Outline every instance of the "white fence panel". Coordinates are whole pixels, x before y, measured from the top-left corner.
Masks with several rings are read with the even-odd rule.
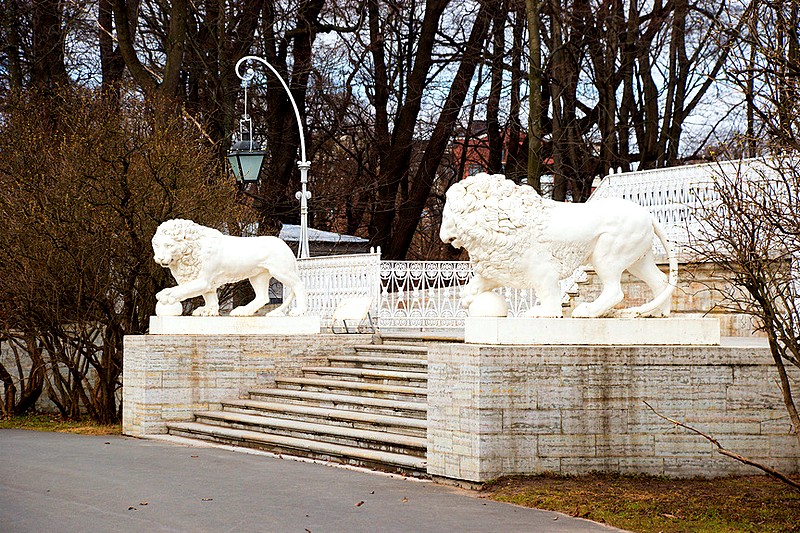
[[[380,285],[380,251],[371,253],[333,256],[312,257],[298,260],[300,275],[306,286],[308,303],[308,314],[320,316],[323,327],[330,327],[334,312],[341,301],[349,298],[370,296],[373,301],[372,317],[376,316]]]
[[[471,264],[466,261],[383,261],[381,265],[381,284],[378,322],[381,327],[414,328],[439,328],[463,326],[467,312],[460,304],[461,289],[473,275]],[[534,291],[504,288],[498,291],[505,296],[509,309],[509,316],[520,316],[535,303]]]
[[[469,262],[425,261],[382,261],[381,266],[381,275],[380,300],[378,322],[381,327],[414,327],[419,328],[454,327],[463,324],[466,314],[459,301],[461,288],[473,274]]]

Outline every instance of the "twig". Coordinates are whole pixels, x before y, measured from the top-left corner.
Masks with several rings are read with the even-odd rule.
[[[778,479],[792,487],[800,493],[800,483],[793,480],[784,474],[774,469],[759,463],[751,459],[727,450],[714,438],[692,427],[668,417],[655,410],[647,401],[642,401],[648,408],[659,417],[670,422],[676,426],[681,427],[701,436],[709,441],[716,447],[720,454],[727,456],[745,464],[752,466],[761,470],[767,474]]]
[[[205,130],[201,124],[181,105],[181,112],[184,117],[189,120],[208,141],[213,145],[217,144]],[[118,42],[117,37],[110,32],[100,24],[99,20],[95,17],[98,29],[109,36],[114,42]],[[160,83],[164,80],[161,76],[146,65],[142,64],[143,68],[149,72]]]

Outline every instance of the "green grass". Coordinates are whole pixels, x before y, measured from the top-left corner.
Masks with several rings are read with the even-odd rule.
[[[482,495],[492,499],[524,506],[551,510],[604,523],[635,532],[766,532],[800,532],[800,494],[784,484],[764,476],[747,476],[712,479],[689,479],[679,480],[648,476],[624,476],[613,474],[592,474],[583,476],[540,475],[502,478],[485,486]]]
[[[121,425],[101,425],[88,420],[65,420],[58,415],[46,414],[27,414],[20,416],[13,417],[10,419],[0,419],[0,429],[21,429],[41,431],[60,432],[90,435],[102,435],[121,434]]]

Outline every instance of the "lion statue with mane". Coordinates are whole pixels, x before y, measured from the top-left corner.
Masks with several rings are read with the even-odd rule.
[[[218,288],[225,284],[248,279],[254,289],[255,297],[250,303],[234,308],[230,314],[234,316],[248,316],[254,314],[269,302],[269,283],[273,277],[289,289],[288,296],[280,306],[268,314],[275,316],[285,315],[296,298],[297,305],[289,314],[302,315],[306,310],[306,297],[305,288],[298,273],[296,260],[288,244],[274,236],[240,237],[226,235],[217,230],[200,225],[190,220],[174,219],[161,223],[152,240],[155,261],[163,267],[168,268],[179,285],[161,290],[155,297],[161,304],[168,305],[201,295],[206,303],[192,313],[197,316],[219,316]]]
[[[475,275],[462,291],[462,306],[469,307],[476,295],[501,287],[534,289],[538,303],[527,312],[527,316],[544,317],[563,317],[560,283],[582,265],[592,264],[602,286],[602,291],[594,301],[579,304],[572,313],[573,317],[638,316],[667,317],[670,312],[671,297],[677,282],[677,261],[662,228],[645,208],[627,200],[612,198],[592,200],[586,203],[563,203],[543,198],[529,185],[520,186],[502,176],[479,173],[453,185],[447,190],[440,233],[443,242],[468,250]],[[614,307],[624,299],[620,278],[625,270],[645,282],[653,293],[653,300],[641,306],[613,311]],[[653,250],[655,236],[661,241],[669,260],[669,278],[657,267]]]

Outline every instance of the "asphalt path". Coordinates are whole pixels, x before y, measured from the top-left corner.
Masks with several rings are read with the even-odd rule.
[[[434,483],[259,454],[247,454],[217,447],[190,447],[167,442],[115,436],[89,436],[16,430],[0,430],[0,531],[7,533],[36,532],[141,532],[169,531],[192,532],[447,532],[606,532],[618,530],[558,513],[523,508],[482,499],[474,492]]]

